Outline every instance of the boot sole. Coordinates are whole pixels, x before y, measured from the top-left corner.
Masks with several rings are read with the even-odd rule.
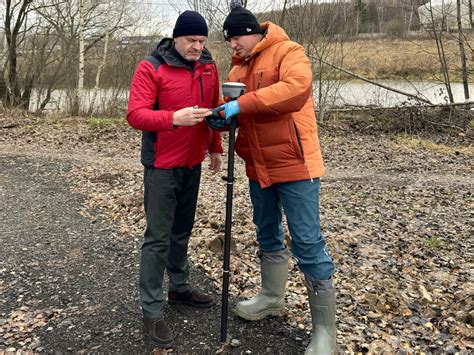
[[[154,340],[146,333],[146,330],[144,330],[144,334],[145,338],[149,340],[152,344],[161,348],[166,349],[172,348],[174,340],[173,338],[172,338],[168,340],[164,340],[160,341]]]
[[[150,338],[152,337],[147,336],[147,337],[152,344],[156,346],[161,348],[166,349],[172,348],[173,344],[173,340],[172,340],[165,342],[159,342],[152,339]]]
[[[246,313],[237,309],[236,308],[235,312],[238,316],[242,318],[250,321],[254,321],[261,320],[267,317],[280,317],[285,316],[286,312],[284,308],[270,308],[272,309],[267,309],[261,312],[256,314],[252,314]]]
[[[214,305],[214,301],[208,302],[209,303],[204,303],[198,304],[200,303],[195,303],[187,301],[182,301],[172,300],[168,299],[168,304],[173,305],[185,305],[190,306],[196,308],[203,309],[212,307]]]

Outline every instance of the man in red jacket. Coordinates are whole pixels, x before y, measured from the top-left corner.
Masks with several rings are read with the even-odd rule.
[[[210,168],[215,174],[220,170],[222,147],[221,133],[210,129],[203,120],[212,112],[208,109],[219,105],[219,81],[217,67],[210,54],[204,46],[208,33],[207,23],[198,12],[186,11],[177,18],[172,38],[166,38],[161,41],[154,52],[139,63],[131,84],[127,116],[127,121],[133,128],[143,131],[141,159],[144,168],[144,204],[147,224],[141,253],[140,276],[140,294],[146,334],[153,343],[164,348],[172,347],[173,336],[162,316],[166,297],[162,289],[165,269],[169,279],[168,304],[183,304],[199,308],[207,308],[213,306],[214,298],[190,286],[187,250],[195,215],[202,163],[207,153],[210,153]]]

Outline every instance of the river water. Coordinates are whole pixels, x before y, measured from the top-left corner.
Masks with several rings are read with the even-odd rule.
[[[390,107],[416,104],[416,101],[408,97],[360,80],[351,80],[349,81],[339,81],[325,82],[322,90],[323,94],[322,101],[325,107],[363,106]],[[434,104],[444,104],[449,102],[445,86],[439,83],[426,81],[411,82],[407,81],[381,80],[377,82],[386,86],[425,98]],[[126,109],[128,94],[127,90],[102,89],[98,93],[95,103],[95,113],[105,112],[111,105],[122,110]],[[68,104],[67,96],[65,91],[55,91],[46,109],[50,111],[62,111],[67,110]],[[464,102],[464,92],[462,83],[451,83],[455,102]],[[91,100],[92,92],[85,90],[83,108],[87,113]],[[36,110],[41,98],[33,94],[30,106],[30,110]],[[471,101],[474,101],[474,84],[470,84],[470,91]],[[314,84],[315,98],[319,97],[319,85]]]
[[[359,80],[353,80],[349,81],[342,81],[327,83],[326,88],[329,97],[326,102],[330,105],[341,106],[353,105],[362,106],[391,107],[403,105],[412,105],[417,102],[413,99],[408,97],[375,85]],[[378,83],[428,100],[434,104],[444,104],[449,103],[446,87],[442,84],[433,82],[424,81],[412,82],[407,81],[379,80]],[[451,83],[455,103],[456,102],[464,102],[464,91],[462,83]],[[469,88],[471,100],[474,100],[474,84],[470,84]],[[318,94],[317,88],[315,93]]]

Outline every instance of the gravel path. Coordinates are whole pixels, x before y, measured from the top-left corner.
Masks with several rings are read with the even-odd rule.
[[[1,281],[0,286],[0,328],[3,336],[0,340],[0,351],[18,349],[40,352],[95,351],[131,353],[146,353],[154,350],[143,338],[141,330],[141,316],[138,299],[137,281],[140,240],[121,236],[113,223],[100,216],[84,217],[79,213],[84,201],[84,196],[72,192],[65,175],[73,165],[70,161],[39,156],[29,157],[4,153],[0,158],[0,215],[2,255],[0,262]],[[231,314],[229,318],[229,334],[241,344],[235,351],[286,353],[303,350],[308,337],[303,333],[288,327],[282,319],[252,323],[242,322]],[[213,352],[219,348],[220,304],[207,311],[196,310],[185,307],[167,307],[166,317],[174,329],[177,352],[202,351],[206,350]],[[191,277],[194,283],[212,292],[212,285],[200,271],[194,270]]]

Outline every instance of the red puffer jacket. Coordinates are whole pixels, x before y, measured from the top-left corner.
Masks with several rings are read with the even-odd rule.
[[[199,61],[195,62],[192,69],[192,63],[186,63],[179,55],[173,45],[172,39],[163,39],[158,45],[152,56],[147,57],[138,64],[131,85],[128,104],[127,121],[134,129],[143,130],[141,159],[143,166],[151,168],[162,168],[167,169],[179,167],[186,167],[191,168],[199,164],[204,160],[206,153],[223,152],[221,133],[211,130],[204,121],[192,126],[173,126],[173,112],[186,107],[195,106],[206,108],[218,107],[219,101],[219,81],[217,68],[209,52],[204,50]]]

